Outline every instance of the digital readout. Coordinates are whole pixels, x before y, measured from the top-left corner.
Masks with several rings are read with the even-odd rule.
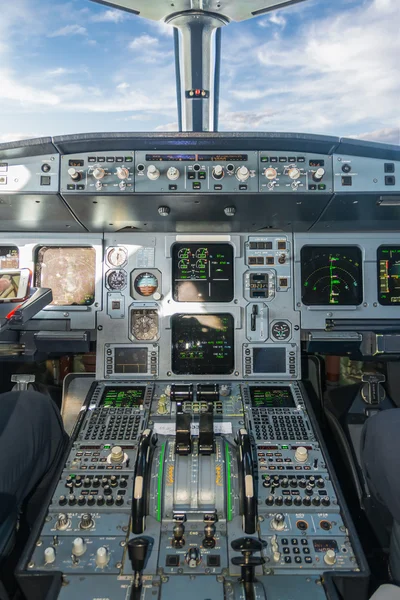
[[[100,405],[106,407],[115,408],[132,407],[139,406],[143,404],[146,388],[145,386],[139,386],[135,387],[126,388],[120,387],[107,387],[103,394]]]
[[[400,246],[382,246],[378,248],[377,256],[378,262],[378,298],[381,305],[400,306]]]
[[[251,387],[250,390],[252,406],[256,408],[286,408],[290,407],[294,409],[295,405],[290,387],[273,387],[261,386],[259,387]]]

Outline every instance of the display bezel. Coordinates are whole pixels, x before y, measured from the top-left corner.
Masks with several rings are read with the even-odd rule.
[[[226,242],[208,242],[196,241],[191,243],[185,243],[177,242],[173,244],[171,248],[172,268],[172,292],[173,300],[180,303],[184,302],[219,303],[228,303],[232,301],[234,297],[234,259],[235,255],[233,245]],[[212,270],[212,266],[209,267],[210,276],[205,279],[196,278],[181,279],[182,270],[179,266],[179,263],[186,258],[179,257],[179,252],[186,248],[197,251],[204,247],[214,252],[224,252],[230,255],[225,257],[227,261],[230,261],[229,271],[226,278],[219,280],[211,277]],[[208,288],[208,294],[202,298],[198,296],[192,298],[182,295],[181,289],[184,283],[196,282],[198,284],[206,284],[205,287]],[[218,289],[218,282],[224,282],[223,287],[228,287],[227,281],[229,285],[229,290],[223,289],[223,294],[216,292],[213,295],[213,287]],[[211,266],[215,259],[207,259]]]
[[[113,370],[116,375],[128,376],[137,375],[144,375],[148,373],[149,352],[149,348],[145,346],[116,346],[114,349],[114,363]],[[143,357],[144,362],[139,364],[145,364],[146,368],[143,370],[139,371],[121,371],[116,368],[124,365],[118,365],[117,362],[118,353],[127,352],[136,353],[145,352],[145,357]]]
[[[234,372],[235,362],[235,344],[234,325],[235,321],[233,315],[229,313],[207,313],[200,314],[196,313],[190,314],[176,313],[171,318],[171,335],[172,347],[171,364],[172,372],[177,375],[230,375]],[[179,350],[178,345],[179,335],[183,335],[184,331],[178,329],[179,323],[184,319],[197,318],[195,317],[210,318],[216,317],[225,318],[229,321],[226,329],[228,346],[231,350],[224,364],[207,363],[207,369],[204,362],[194,362],[198,359],[184,359],[177,356]]]
[[[381,306],[400,307],[400,296],[394,296],[389,290],[387,299],[382,297],[381,287],[380,266],[380,262],[385,259],[382,255],[383,250],[395,250],[399,252],[399,262],[400,260],[400,245],[394,244],[385,244],[377,247],[377,261],[376,265],[377,269],[377,289],[378,301]],[[398,302],[392,302],[391,298],[395,297],[399,299]]]
[[[333,245],[323,244],[306,244],[301,247],[300,254],[300,270],[301,300],[303,305],[312,309],[318,307],[328,307],[332,309],[354,306],[359,306],[362,304],[364,295],[364,276],[363,253],[362,249],[359,245],[345,244],[337,244]],[[355,260],[359,263],[356,266],[358,270],[357,293],[357,298],[352,299],[352,301],[341,301],[337,303],[323,303],[320,299],[312,300],[308,299],[305,290],[305,277],[304,268],[305,264],[315,259],[312,258],[312,252],[317,250],[334,253],[357,253]],[[307,258],[305,255],[306,253],[311,253]],[[312,272],[307,278],[311,277]]]

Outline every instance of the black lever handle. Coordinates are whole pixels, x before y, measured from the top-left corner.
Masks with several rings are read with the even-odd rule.
[[[260,552],[267,544],[255,538],[244,537],[232,541],[231,546],[234,551],[241,552],[241,556],[236,556],[231,559],[233,565],[241,567],[241,578],[245,593],[246,600],[255,600],[255,592],[254,588],[255,576],[255,568],[264,564],[265,560],[262,556],[257,557],[253,556],[253,552]]]
[[[135,468],[134,486],[131,511],[132,519],[132,529],[133,533],[138,534],[142,533],[145,529],[145,520],[147,512],[148,496],[148,486],[150,474],[150,464],[154,452],[154,448],[157,439],[156,436],[152,436],[152,430],[146,429],[142,434],[139,445]]]
[[[142,572],[144,568],[150,542],[146,537],[139,537],[129,540],[127,545],[128,549],[128,554],[134,574],[130,597],[131,600],[139,600],[142,586]]]
[[[250,439],[249,435],[245,429],[240,429],[238,435],[238,458],[239,474],[240,496],[240,509],[243,519],[243,528],[246,534],[254,534],[256,530],[257,510],[257,501],[254,486],[254,479],[252,453]]]

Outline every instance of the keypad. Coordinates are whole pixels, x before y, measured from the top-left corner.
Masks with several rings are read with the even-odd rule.
[[[135,440],[138,436],[140,423],[140,414],[133,412],[131,408],[120,409],[98,408],[93,411],[83,439],[88,440],[112,440],[118,442]]]

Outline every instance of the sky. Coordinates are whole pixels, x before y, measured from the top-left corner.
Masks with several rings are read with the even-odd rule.
[[[220,130],[314,133],[400,144],[400,0],[307,0],[301,3],[240,23],[233,23],[223,28],[220,101]],[[25,138],[89,132],[126,131],[177,131],[177,118],[172,28],[166,24],[154,22],[86,0],[0,0],[0,143]]]

